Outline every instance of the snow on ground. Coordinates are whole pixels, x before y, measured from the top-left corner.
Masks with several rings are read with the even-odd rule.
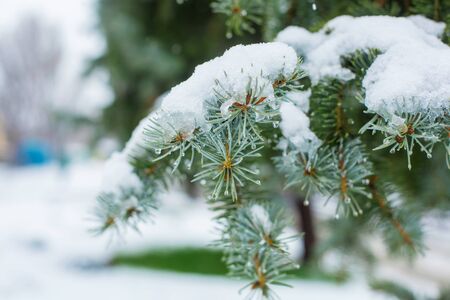
[[[89,219],[89,211],[93,206],[95,196],[101,184],[102,163],[89,163],[82,165],[75,165],[64,171],[55,166],[13,169],[0,166],[0,300],[31,299],[35,300],[106,299],[153,299],[159,300],[192,299],[200,300],[205,299],[243,299],[243,295],[238,295],[237,291],[243,286],[244,282],[225,278],[142,270],[120,267],[104,267],[104,263],[117,251],[136,251],[150,246],[167,245],[205,245],[215,238],[210,213],[201,201],[193,202],[177,192],[172,192],[163,197],[164,204],[153,223],[143,226],[141,235],[129,232],[123,238],[126,242],[113,242],[108,245],[108,237],[93,237],[87,232],[92,223]],[[309,281],[292,281],[294,288],[278,288],[282,300],[301,299],[383,299],[369,290],[363,282],[353,282],[343,285]]]

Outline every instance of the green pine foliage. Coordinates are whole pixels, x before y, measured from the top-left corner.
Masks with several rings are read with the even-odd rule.
[[[231,38],[234,34],[241,35],[246,32],[249,33],[255,33],[255,25],[261,25],[261,16],[263,13],[263,9],[264,1],[260,0],[226,0],[224,1],[217,1],[212,3],[211,6],[214,12],[224,14],[227,18],[226,24],[227,28],[227,37]]]
[[[233,33],[238,35],[257,31],[255,27],[259,25],[266,40],[270,40],[274,38],[276,33],[288,25],[295,25],[304,27],[314,31],[319,29],[329,20],[340,15],[350,15],[355,16],[378,15],[404,16],[416,14],[420,14],[436,21],[441,21],[449,24],[450,19],[449,15],[450,5],[447,0],[413,0],[409,1],[397,0],[342,0],[338,1],[330,0],[310,0],[306,1],[290,0],[243,1],[235,0],[218,0],[214,2],[213,7],[221,7],[217,12],[225,15],[227,18],[228,29]],[[245,16],[254,16],[259,21],[249,24],[247,20],[241,16],[237,18],[233,11],[246,11]],[[448,41],[450,29],[447,26],[445,40]],[[249,25],[252,30],[242,30]]]

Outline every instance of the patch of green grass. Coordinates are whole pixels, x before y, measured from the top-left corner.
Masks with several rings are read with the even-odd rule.
[[[227,268],[222,259],[222,251],[210,248],[187,248],[166,248],[152,249],[144,252],[129,254],[121,254],[115,257],[111,262],[112,265],[118,265],[153,269],[177,272],[224,276],[228,273]],[[314,264],[302,266],[299,270],[292,271],[288,277],[306,280],[317,280],[333,282],[343,282],[347,278],[346,273],[341,272],[335,273],[327,272],[321,269]]]
[[[135,254],[122,254],[116,257],[112,261],[112,265],[126,265],[136,267],[171,271],[187,273],[194,273],[210,275],[227,275],[227,268],[225,264],[222,260],[222,252],[218,250],[205,248],[161,248],[159,249],[154,249]]]

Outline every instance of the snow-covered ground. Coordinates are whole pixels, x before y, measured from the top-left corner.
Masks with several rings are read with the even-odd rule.
[[[215,238],[210,213],[200,200],[195,202],[174,191],[163,198],[164,204],[153,223],[143,226],[141,235],[131,232],[125,234],[122,241],[110,241],[107,236],[93,237],[87,230],[94,224],[88,216],[101,182],[102,164],[90,162],[73,166],[63,172],[56,166],[14,169],[0,167],[0,299],[60,300],[81,299],[130,299],[137,300],[144,299],[159,300],[244,299],[236,292],[242,287],[243,282],[225,278],[182,274],[117,267],[106,267],[102,264],[118,251],[135,251],[149,246],[168,245],[205,245]],[[364,282],[352,281],[344,285],[299,280],[292,282],[293,288],[279,288],[277,292],[282,299],[386,299],[381,295],[370,291]]]

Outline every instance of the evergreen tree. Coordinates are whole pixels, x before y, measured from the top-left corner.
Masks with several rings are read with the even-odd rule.
[[[284,274],[298,265],[288,256],[288,242],[293,238],[285,235],[291,216],[283,198],[288,197],[281,187],[286,186],[290,193],[303,198],[302,211],[319,195],[334,202],[334,217],[329,220],[330,237],[323,242],[327,249],[335,248],[352,257],[362,256],[364,262],[374,255],[362,240],[371,234],[382,234],[391,253],[412,256],[423,252],[423,228],[419,218],[428,211],[448,212],[450,195],[449,161],[450,157],[449,125],[450,91],[447,80],[450,76],[450,48],[441,41],[446,39],[445,25],[420,16],[408,17],[340,17],[328,19],[342,14],[365,15],[391,14],[400,16],[421,13],[438,20],[446,16],[447,2],[435,1],[433,5],[423,1],[344,1],[337,6],[331,1],[249,1],[227,0],[213,2],[214,11],[227,15],[228,36],[261,30],[264,37],[279,42],[233,47],[220,57],[198,66],[190,78],[171,90],[163,100],[161,107],[141,122],[123,151],[114,155],[108,164],[108,186],[99,198],[97,213],[100,223],[98,233],[110,229],[120,231],[128,225],[135,227],[157,209],[156,195],[175,178],[195,172],[191,180],[200,183],[212,208],[217,211],[217,221],[223,231],[216,245],[222,248],[232,275],[248,278],[251,295],[273,299],[272,285],[284,285]],[[312,216],[310,212],[302,215],[305,230]],[[297,23],[310,27],[314,32],[298,27],[282,27]],[[311,229],[304,238],[314,240]]]

